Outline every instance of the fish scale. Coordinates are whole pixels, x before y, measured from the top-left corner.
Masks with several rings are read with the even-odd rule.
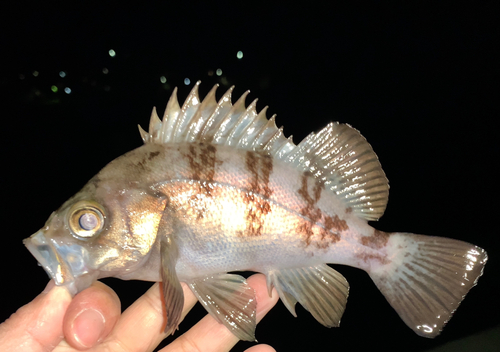
[[[312,133],[297,145],[276,126],[274,117],[266,119],[266,109],[256,112],[256,100],[245,107],[246,92],[233,106],[230,88],[217,103],[215,99],[216,85],[202,101],[198,94],[198,81],[181,108],[174,90],[161,121],[153,108],[148,132],[140,128],[144,145],[110,162],[75,195],[54,212],[42,229],[23,242],[58,285],[65,285],[74,294],[88,287],[97,279],[111,276],[126,279],[162,281],[167,320],[165,331],[171,334],[179,325],[184,299],[180,281],[185,282],[212,316],[241,339],[254,341],[256,303],[255,294],[244,278],[229,272],[251,270],[266,274],[269,294],[274,286],[285,306],[295,315],[295,306],[298,302],[322,324],[329,327],[338,326],[346,306],[349,287],[346,278],[325,263],[344,264],[365,270],[406,324],[421,336],[432,337],[438,335],[469,290],[476,284],[488,258],[484,250],[471,244],[453,239],[404,233],[387,233],[374,229],[367,221],[379,219],[387,206],[389,185],[375,153],[361,134],[347,124],[331,123],[317,133]]]

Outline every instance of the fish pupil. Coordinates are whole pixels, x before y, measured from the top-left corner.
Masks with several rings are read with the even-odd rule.
[[[98,220],[95,214],[89,212],[84,214],[80,216],[79,220],[79,224],[82,229],[86,231],[94,230],[93,229],[97,227]]]

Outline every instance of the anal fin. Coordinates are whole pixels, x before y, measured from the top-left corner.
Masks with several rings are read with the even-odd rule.
[[[239,275],[222,273],[210,276],[206,278],[194,280],[188,283],[192,291],[205,308],[218,322],[223,324],[237,337],[241,340],[250,341],[255,341],[256,315],[256,308],[255,291],[247,284],[246,279]]]
[[[345,278],[339,273],[325,264],[312,267],[270,270],[267,275],[268,285],[269,290],[274,286],[284,304],[295,317],[295,305],[298,301],[305,309],[309,311],[318,322],[328,327],[338,327],[347,302],[349,286]]]

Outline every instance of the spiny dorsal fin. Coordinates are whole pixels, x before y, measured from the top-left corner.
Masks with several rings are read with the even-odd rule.
[[[267,107],[257,114],[255,100],[245,108],[245,99],[249,92],[244,93],[233,106],[231,102],[231,95],[233,88],[229,89],[217,103],[215,96],[217,84],[201,102],[198,93],[199,82],[197,82],[181,108],[178,103],[175,89],[169,100],[162,122],[153,108],[148,133],[139,126],[141,136],[145,143],[153,143],[162,144],[188,142],[208,143],[231,146],[242,149],[263,152],[311,173],[336,195],[359,216],[368,220],[376,220],[382,216],[387,204],[389,185],[376,155],[367,141],[359,132],[347,124],[331,123],[317,133],[312,133],[296,146],[290,137],[285,139],[282,129],[276,127],[274,115],[268,120],[266,116]]]

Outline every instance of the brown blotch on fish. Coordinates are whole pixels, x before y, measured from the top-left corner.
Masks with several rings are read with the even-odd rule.
[[[250,193],[246,193],[244,197],[246,203],[248,207],[245,219],[246,221],[246,232],[240,235],[254,237],[262,235],[262,231],[264,226],[265,218],[264,216],[271,212],[271,207],[268,201],[261,198],[257,197]]]
[[[314,234],[313,227],[316,223],[320,221],[322,216],[320,209],[316,209],[312,208],[310,210],[307,206],[306,208],[301,209],[300,214],[307,218],[307,220],[305,220],[299,225],[297,229],[298,233],[304,234],[306,238],[305,237],[306,246],[310,245],[311,241],[311,238]]]
[[[151,161],[159,155],[160,155],[160,151],[156,151],[154,152],[149,152],[147,155],[145,154],[142,155],[140,161],[136,162],[136,166],[145,172],[150,172],[151,170]]]
[[[334,217],[328,216],[324,216],[324,227],[321,231],[321,240],[314,243],[319,248],[324,249],[333,244],[340,241],[341,237],[340,232],[344,231],[349,229],[345,220],[341,220],[336,214]]]
[[[161,153],[158,151],[154,152],[150,152],[148,158],[149,162],[150,161],[159,155]]]
[[[365,236],[360,239],[360,243],[365,246],[375,250],[379,250],[385,247],[387,244],[390,234],[374,229],[372,236]],[[365,262],[372,261],[377,261],[383,265],[388,264],[392,261],[388,259],[386,255],[379,253],[370,253],[368,252],[356,254],[356,257]]]
[[[321,193],[324,187],[322,183],[317,180],[313,178],[309,172],[304,172],[301,179],[301,187],[298,191],[298,193],[304,200],[309,206],[314,206],[319,200],[321,196]],[[311,178],[315,183],[313,188],[313,192],[312,197],[309,193],[308,186],[308,179]]]
[[[297,192],[307,205],[300,210],[300,214],[310,220],[302,222],[298,227],[297,231],[305,236],[306,247],[310,245],[312,241],[311,238],[315,235],[314,226],[319,226],[319,230],[320,240],[313,243],[319,248],[326,248],[330,245],[337,242],[341,239],[340,232],[345,231],[349,229],[346,221],[341,219],[336,215],[333,217],[326,215],[316,206],[321,197],[322,192],[324,188],[324,184],[313,178],[309,172],[304,172],[301,179],[301,187]],[[311,194],[309,191],[308,181],[310,178],[314,183]]]
[[[387,257],[379,254],[374,254],[362,253],[354,255],[359,259],[360,259],[366,263],[369,261],[377,261],[381,264],[383,265],[391,263],[391,259],[390,261]]]
[[[196,145],[192,143],[189,147],[189,153],[185,154],[189,164],[192,179],[200,181],[200,192],[209,196],[211,195],[211,189],[208,185],[214,180],[216,165],[221,162],[216,159],[216,153],[217,149],[214,145],[206,143],[201,143]]]
[[[300,210],[300,214],[305,217],[308,221],[304,221],[298,226],[297,230],[299,234],[304,234],[306,246],[311,245],[311,238],[314,234],[313,227],[316,223],[320,222],[322,218],[322,212],[316,205],[320,198],[323,187],[323,184],[312,178],[310,172],[304,172],[301,179],[301,186],[297,192],[307,205]],[[315,182],[313,187],[312,194],[309,194],[308,183],[308,178]],[[322,238],[327,235],[326,230],[323,228]]]
[[[271,156],[257,153],[249,150],[246,154],[245,163],[246,169],[250,172],[249,185],[249,190],[255,194],[259,194],[266,198],[269,198],[273,192],[269,186],[270,176],[272,172],[273,168],[273,160]]]
[[[349,229],[349,228],[345,220],[340,219],[336,214],[333,218],[329,216],[325,216],[325,227],[326,229],[340,232],[341,231],[345,231]]]
[[[246,232],[241,235],[252,236],[261,236],[265,218],[264,216],[271,212],[271,207],[268,199],[271,195],[273,191],[269,186],[269,182],[273,167],[273,161],[270,156],[248,151],[246,154],[245,165],[250,174],[249,183],[249,191],[245,193],[243,198],[244,202],[247,206],[246,219]]]
[[[214,145],[206,143],[202,143],[198,144],[189,144],[189,153],[185,154],[185,156],[188,160],[190,168],[192,174],[191,178],[195,180],[212,182],[215,174],[215,168],[217,163],[216,154],[216,148]]]
[[[146,172],[150,170],[148,166],[147,167],[147,162],[145,158],[143,159],[142,160],[137,162],[136,166],[140,169]]]
[[[372,236],[365,236],[360,239],[360,243],[365,246],[375,249],[380,249],[386,246],[387,243],[389,238],[389,234],[375,229]]]
[[[353,210],[352,207],[347,207],[345,211],[345,214],[351,214]]]

